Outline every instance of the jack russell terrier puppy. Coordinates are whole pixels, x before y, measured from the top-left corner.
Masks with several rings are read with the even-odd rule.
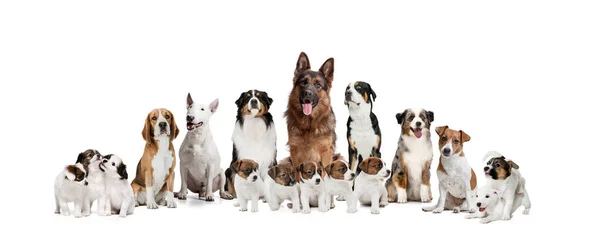
[[[331,208],[335,208],[335,204],[333,198],[334,195],[345,198],[347,204],[347,208],[346,212],[351,213],[355,213],[357,210],[357,200],[353,193],[352,188],[353,182],[355,177],[355,173],[350,169],[348,164],[341,155],[337,154],[338,155],[334,156],[333,162],[325,167],[326,175],[324,179],[324,182],[328,196],[327,203]]]
[[[85,194],[83,206],[82,210],[83,216],[89,216],[91,213],[91,208],[94,201],[98,200],[98,208],[104,208],[106,201],[106,190],[103,170],[101,170],[100,165],[102,161],[102,156],[96,149],[88,149],[78,155],[76,163],[82,164],[86,172],[86,177],[88,182],[87,191]],[[97,211],[98,215],[102,216],[111,215],[105,213],[104,209],[98,209]]]
[[[209,121],[212,116],[217,110],[219,102],[217,98],[208,105],[194,103],[190,94],[188,92],[187,101],[187,133],[184,140],[179,149],[181,182],[181,190],[174,195],[181,200],[186,200],[188,189],[193,192],[199,194],[199,198],[205,197],[205,201],[214,201],[213,193],[219,190],[220,198],[229,200],[233,198],[231,195],[225,191],[225,177],[224,172],[220,165],[221,163],[221,158],[209,126]]]
[[[364,205],[371,205],[371,214],[380,214],[380,207],[384,207],[388,205],[388,196],[387,191],[384,185],[384,180],[390,176],[390,170],[386,168],[385,163],[380,158],[370,157],[361,162],[359,166],[361,173],[355,178],[354,196],[357,197],[359,202]]]
[[[144,127],[141,133],[146,143],[142,157],[137,165],[136,171],[136,175],[131,184],[137,206],[145,204],[148,209],[157,209],[159,204],[165,205],[169,208],[176,208],[177,205],[173,198],[174,178],[174,171],[176,164],[176,158],[173,141],[178,136],[179,130],[174,119],[172,112],[163,108],[155,109],[148,113],[145,122]]]
[[[101,167],[104,171],[106,186],[106,197],[107,199],[105,207],[106,212],[105,213],[109,215],[114,214],[119,214],[119,216],[124,218],[128,215],[132,214],[135,208],[135,201],[132,188],[129,184],[128,179],[128,175],[125,164],[123,163],[121,158],[116,155],[111,154],[103,156]]]
[[[451,129],[447,126],[439,126],[435,130],[439,137],[439,143],[440,157],[437,170],[437,174],[439,185],[438,185],[440,196],[436,205],[425,207],[422,210],[426,212],[440,213],[444,210],[451,210],[455,213],[462,211],[468,211],[473,214],[476,210],[474,203],[474,193],[477,188],[477,179],[473,170],[470,166],[464,153],[463,148],[464,143],[469,141],[471,138],[468,134],[461,130],[455,130]]]
[[[278,162],[280,163],[270,168],[268,172],[268,177],[265,182],[269,195],[267,201],[271,210],[276,211],[280,209],[281,203],[285,200],[291,200],[292,204],[292,212],[296,213],[300,212],[299,190],[296,181],[296,172],[289,157],[288,157]]]
[[[498,152],[494,151],[489,151],[484,157],[484,161],[486,165],[484,168],[485,176],[488,180],[488,184],[491,188],[500,192],[502,200],[504,201],[504,206],[501,217],[502,220],[509,220],[513,211],[515,200],[520,197],[523,197],[523,203],[527,209],[523,212],[528,214],[531,204],[527,191],[525,188],[525,180],[521,174],[520,175],[519,167],[515,162],[507,158]]]
[[[265,186],[258,172],[259,168],[259,164],[252,160],[245,159],[235,161],[231,165],[231,171],[235,173],[234,185],[237,192],[237,203],[233,206],[240,206],[240,211],[244,212],[248,210],[248,201],[251,201],[251,212],[258,212],[258,201],[260,196],[265,196]]]
[[[327,192],[324,183],[324,176],[325,174],[320,164],[312,161],[306,161],[299,164],[300,165],[296,168],[297,180],[299,181],[300,201],[302,209],[302,213],[307,214],[311,213],[311,207],[318,207],[319,212],[327,212],[330,208],[327,204]]]
[[[82,217],[82,208],[85,196],[88,189],[87,187],[88,183],[86,179],[86,172],[83,164],[79,163],[73,165],[69,165],[64,168],[55,179],[54,189],[55,195],[55,201],[56,205],[54,213],[66,216],[71,216],[68,205],[69,201],[74,203],[74,216],[78,218]]]
[[[474,214],[470,214],[466,215],[466,219],[481,218],[480,223],[488,223],[499,220],[502,218],[504,211],[504,206],[506,205],[506,201],[502,199],[503,195],[501,191],[496,190],[489,186],[485,186],[477,192],[476,199],[477,205],[479,212]],[[529,210],[531,205],[526,191],[521,195],[515,196],[514,200],[510,209],[510,214],[513,214],[520,206],[524,206],[523,214],[525,215],[529,214]]]

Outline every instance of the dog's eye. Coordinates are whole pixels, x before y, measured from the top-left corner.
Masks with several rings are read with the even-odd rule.
[[[413,120],[415,118],[413,117],[409,117],[408,120],[409,122]]]
[[[343,167],[339,169],[341,172],[346,172],[347,169],[344,167]]]
[[[158,117],[154,116],[153,115],[152,120],[157,120],[157,118]]]
[[[454,140],[453,142],[454,144],[458,144],[460,142],[458,140]]]
[[[166,115],[165,117],[166,119],[170,119],[171,118],[170,115]]]
[[[359,86],[355,86],[357,87],[354,89],[359,90],[363,87]]]
[[[382,166],[382,164],[378,164],[374,167],[379,168],[383,167]]]
[[[112,166],[115,166],[115,164],[116,163],[112,162]]]
[[[313,171],[309,171],[308,170],[307,175],[309,175],[309,176],[314,174],[314,172]]]
[[[249,168],[245,170],[245,173],[251,173],[252,171],[253,170]]]
[[[442,142],[446,142],[447,140],[447,136],[446,138],[445,136],[441,138]]]
[[[320,83],[316,82],[318,83],[315,83],[315,87],[317,88],[321,88],[322,87]]]
[[[497,163],[494,165],[496,168],[500,167],[500,165],[501,164]]]
[[[287,174],[284,173],[280,176],[283,177],[285,177],[283,178],[287,177]]]
[[[491,195],[486,195],[485,198],[489,198],[490,196]]]

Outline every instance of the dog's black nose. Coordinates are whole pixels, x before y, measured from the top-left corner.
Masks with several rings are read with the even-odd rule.
[[[443,151],[444,154],[446,155],[450,153],[450,149],[448,148],[444,148]]]
[[[484,166],[484,171],[488,171],[490,168],[486,166],[485,168]]]
[[[355,177],[355,173],[351,173],[351,177]]]
[[[254,180],[258,179],[257,178],[257,176],[255,175],[251,178]]]
[[[322,180],[319,178],[317,178],[316,181],[318,183]]]
[[[251,105],[257,105],[258,103],[259,102],[255,99],[254,99],[250,101]]]
[[[476,207],[480,207],[481,205],[481,203],[479,202],[475,204],[478,206]]]
[[[350,91],[346,91],[345,94],[345,99],[347,100],[351,100],[352,94]]]
[[[188,122],[192,122],[194,119],[194,117],[189,115],[186,117],[186,119]]]
[[[167,124],[166,122],[161,122],[160,121],[159,126],[161,129],[165,129]]]
[[[87,186],[88,184],[87,180],[86,182],[85,180],[84,185]]]
[[[309,90],[305,90],[302,92],[304,98],[305,97],[312,97],[314,95],[313,91]]]
[[[417,120],[416,125],[418,127],[422,125],[422,122],[418,121]]]

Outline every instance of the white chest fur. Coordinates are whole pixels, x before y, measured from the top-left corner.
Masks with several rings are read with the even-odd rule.
[[[171,166],[173,161],[173,157],[171,152],[169,149],[170,142],[169,137],[158,137],[157,140],[158,150],[152,161],[153,175],[153,189],[154,193],[158,193],[159,191],[165,183],[166,177]]]
[[[364,159],[371,156],[372,150],[376,145],[377,140],[377,136],[372,126],[372,122],[370,118],[370,112],[364,113],[366,112],[354,112],[350,111],[350,117],[352,120],[349,127],[351,140],[355,142],[355,146],[357,150],[357,158],[359,154]],[[358,165],[358,161],[353,164],[352,170],[356,172],[356,166]]]
[[[273,124],[267,129],[265,122],[261,118],[245,117],[243,127],[237,122],[235,124],[232,140],[235,146],[236,146],[238,159],[251,159],[256,161],[259,165],[260,175],[263,180],[266,179],[266,173],[270,164],[274,161],[276,153],[276,132]]]
[[[460,198],[465,198],[467,189],[466,185],[470,184],[471,174],[471,168],[467,162],[466,157],[462,157],[458,155],[454,155],[448,158],[442,157],[442,165],[445,172],[438,171],[438,176],[440,185],[444,186],[450,194],[455,197]]]
[[[431,140],[426,137],[423,137],[419,139],[409,136],[404,136],[403,134],[402,139],[404,140],[404,144],[409,151],[403,153],[403,159],[405,163],[408,167],[408,177],[413,183],[418,185],[421,181],[422,171],[424,167],[427,162],[432,160],[433,156],[433,152]],[[429,134],[424,134],[425,136]]]
[[[265,185],[261,179],[256,179],[258,180],[254,182],[250,182],[236,174],[235,176],[234,183],[235,188],[237,192],[237,197],[242,197],[248,200],[252,199],[252,195],[264,196],[264,187]]]

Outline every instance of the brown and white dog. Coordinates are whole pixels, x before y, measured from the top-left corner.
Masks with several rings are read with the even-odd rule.
[[[327,195],[327,191],[324,182],[325,173],[323,168],[318,162],[312,161],[306,161],[301,163],[296,169],[297,173],[297,179],[300,192],[300,201],[302,208],[302,213],[307,214],[311,212],[311,207],[318,207],[319,212],[327,212],[330,208],[326,202],[328,200]]]
[[[354,195],[362,205],[370,205],[372,214],[380,214],[380,207],[384,207],[388,205],[388,196],[386,188],[384,184],[385,179],[390,176],[390,170],[386,168],[386,164],[379,158],[375,157],[369,157],[359,164],[361,171],[358,175],[355,180]]]
[[[288,142],[292,162],[295,168],[303,161],[314,160],[318,160],[322,162],[323,168],[332,162],[332,158],[334,154],[336,137],[335,130],[335,117],[330,102],[330,92],[332,85],[334,69],[334,58],[328,58],[317,72],[312,70],[306,53],[302,52],[299,57],[297,62],[293,80],[293,88],[289,96],[288,105],[285,115],[287,120]]]
[[[172,141],[177,137],[179,130],[174,119],[172,112],[164,108],[152,110],[147,116],[144,127],[141,134],[146,142],[143,155],[137,166],[136,175],[131,184],[137,206],[145,204],[148,209],[157,209],[159,204],[172,208],[177,207],[173,197],[174,175],[174,171],[176,164],[176,157],[174,147]]]
[[[268,176],[265,180],[266,189],[268,193],[267,201],[271,210],[275,211],[279,210],[282,202],[286,200],[291,200],[292,204],[291,203],[292,212],[297,213],[301,211],[300,206],[299,189],[295,178],[296,176],[296,171],[293,166],[289,157],[279,161],[279,163],[268,170]]]
[[[397,123],[401,125],[401,135],[398,142],[398,145],[392,165],[392,176],[387,180],[386,185],[390,202],[406,203],[408,201],[415,201],[428,202],[432,200],[430,184],[430,168],[433,157],[433,151],[430,130],[431,122],[434,122],[434,113],[420,108],[416,109],[407,109],[402,113],[396,114]]]
[[[440,196],[436,205],[425,207],[422,210],[426,212],[440,213],[444,210],[452,210],[456,213],[463,211],[468,211],[473,214],[476,211],[474,197],[477,187],[477,179],[475,173],[469,164],[465,156],[463,149],[463,144],[472,138],[462,130],[454,130],[446,126],[438,126],[435,130],[439,137],[439,143],[440,157],[437,172]]]

